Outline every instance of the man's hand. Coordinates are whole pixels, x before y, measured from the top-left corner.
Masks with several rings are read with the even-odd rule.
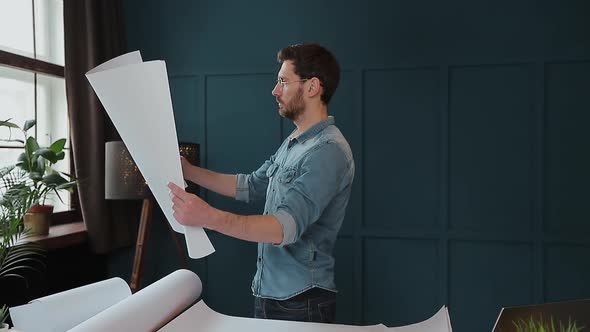
[[[197,226],[214,230],[232,237],[248,241],[273,243],[278,244],[282,242],[284,236],[282,227],[278,220],[272,215],[264,215],[242,216],[216,209],[195,195],[187,192],[173,183],[169,183],[168,186],[171,191],[170,195],[172,199],[173,205],[174,217],[180,224],[190,226]]]
[[[169,183],[168,186],[171,191],[170,195],[172,199],[173,205],[174,217],[180,224],[190,226],[197,226],[207,228],[212,228],[219,215],[219,211],[211,206],[200,198],[193,194],[187,192],[183,189],[173,183]]]

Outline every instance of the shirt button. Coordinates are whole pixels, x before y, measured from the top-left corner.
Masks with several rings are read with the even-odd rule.
[[[262,260],[262,258],[260,257],[258,257],[258,262],[261,262]]]

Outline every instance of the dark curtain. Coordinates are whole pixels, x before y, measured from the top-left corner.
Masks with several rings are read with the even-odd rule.
[[[106,253],[116,248],[128,245],[133,242],[139,216],[140,202],[130,201],[108,201],[104,199],[105,163],[105,142],[120,139],[118,134],[93,91],[85,76],[86,72],[101,63],[124,53],[124,36],[122,0],[64,0],[65,70],[65,74],[68,110],[71,128],[72,150],[76,176],[79,181],[78,189],[80,210],[87,227],[91,248],[97,253]]]

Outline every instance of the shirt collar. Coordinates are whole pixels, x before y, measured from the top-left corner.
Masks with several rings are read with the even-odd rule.
[[[317,123],[311,127],[306,130],[306,131],[295,137],[289,136],[289,141],[293,141],[295,140],[300,143],[302,143],[318,134],[320,132],[327,127],[331,125],[334,125],[335,121],[333,116],[328,116],[328,118]]]

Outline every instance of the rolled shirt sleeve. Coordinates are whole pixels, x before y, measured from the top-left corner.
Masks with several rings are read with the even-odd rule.
[[[248,184],[249,180],[249,177],[251,177],[251,174],[237,174],[236,185],[236,192],[235,199],[239,201],[249,202],[250,200],[249,188]]]
[[[269,181],[267,174],[267,169],[273,164],[274,154],[270,159],[266,161],[255,171],[250,174],[237,174],[236,183],[236,192],[235,199],[239,201],[250,202],[266,199],[266,193]]]
[[[296,242],[297,230],[297,225],[292,215],[289,214],[286,210],[282,209],[277,211],[273,216],[278,220],[282,228],[283,232],[283,241],[277,245],[281,247],[289,244]]]

